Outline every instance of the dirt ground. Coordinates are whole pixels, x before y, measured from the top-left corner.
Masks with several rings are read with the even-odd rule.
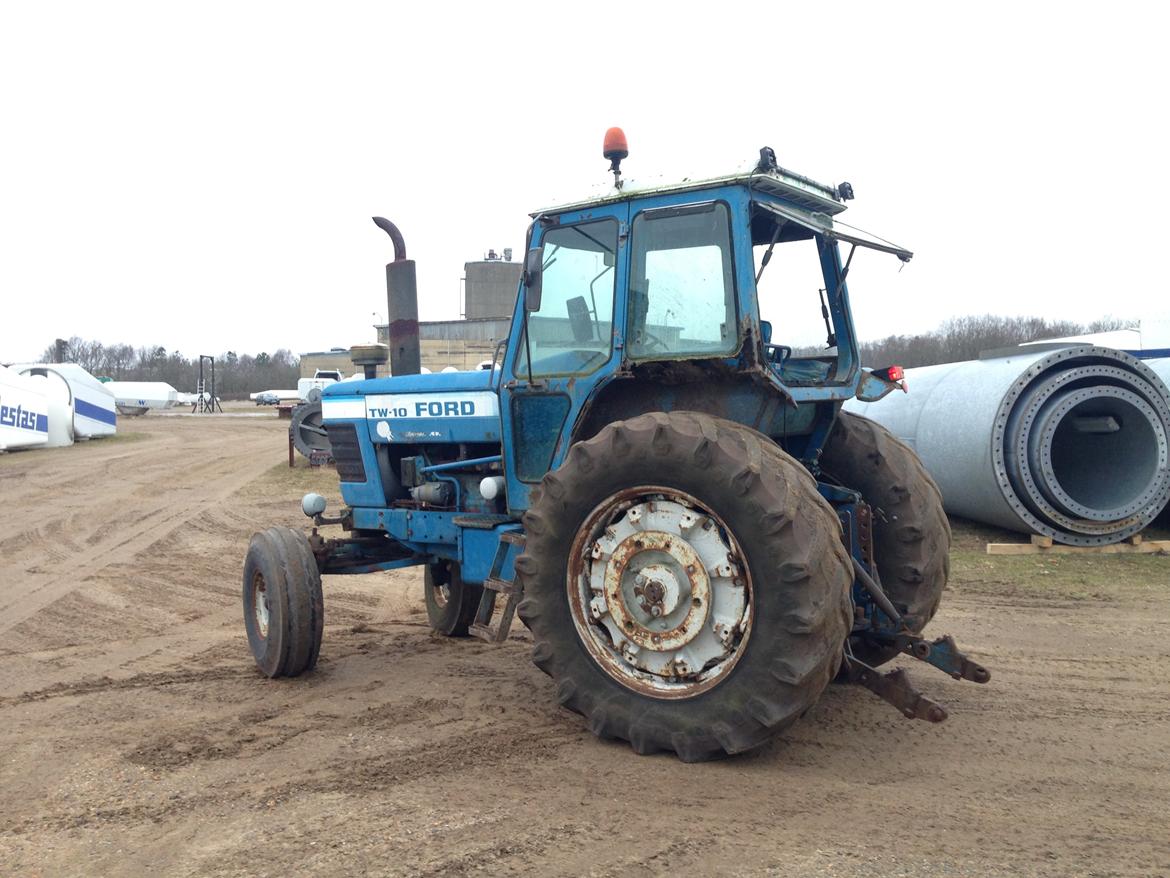
[[[1162,556],[987,557],[982,548],[990,532],[957,524],[952,583],[930,633],[949,632],[994,674],[990,685],[959,684],[923,666],[910,669],[921,689],[949,706],[951,718],[940,727],[907,720],[864,690],[834,685],[807,716],[774,744],[744,757],[688,766],[670,756],[638,757],[624,744],[596,740],[579,717],[555,706],[551,682],[528,661],[529,639],[521,628],[502,646],[434,637],[425,623],[420,572],[326,578],[326,636],[318,669],[300,680],[268,681],[255,670],[243,633],[239,592],[243,557],[251,532],[273,524],[301,525],[300,494],[316,488],[338,503],[334,472],[286,468],[285,426],[272,412],[240,409],[234,415],[123,419],[120,437],[65,449],[0,455],[0,875],[462,875],[467,873],[623,876],[639,874],[1085,876],[1170,875],[1170,558]]]

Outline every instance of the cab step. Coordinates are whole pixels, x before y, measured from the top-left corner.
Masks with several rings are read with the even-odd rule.
[[[469,628],[469,633],[487,642],[500,643],[507,639],[523,589],[517,583],[495,578],[488,578],[483,584],[483,592],[475,618]],[[497,594],[505,595],[506,599],[499,618],[493,626],[492,620]]]
[[[522,531],[508,531],[501,534],[489,576],[484,582],[482,595],[474,619],[468,629],[470,634],[490,643],[500,643],[507,639],[522,593],[522,588],[517,582],[503,579],[501,573],[509,553],[514,546],[518,552],[525,545],[525,537]],[[492,620],[497,595],[504,595],[505,602],[498,620],[493,624]]]

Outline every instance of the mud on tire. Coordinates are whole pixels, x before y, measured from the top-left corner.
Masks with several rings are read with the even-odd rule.
[[[316,560],[303,532],[285,527],[272,527],[253,536],[246,556],[243,577],[243,610],[248,641],[258,667],[268,677],[297,676],[313,668],[319,656],[324,620],[321,579]]]
[[[524,519],[527,546],[515,566],[525,594],[517,612],[534,635],[533,661],[555,680],[557,701],[586,717],[590,730],[602,737],[625,739],[640,754],[671,750],[687,762],[748,750],[774,737],[811,707],[837,670],[851,623],[851,564],[841,540],[839,519],[820,494],[806,469],[758,432],[722,419],[686,412],[648,414],[607,426],[593,438],[573,446],[561,467],[545,476]],[[575,621],[571,593],[582,585],[571,581],[571,548],[584,524],[614,496],[644,487],[649,495],[657,488],[688,496],[721,523],[746,562],[751,622],[733,664],[716,682],[689,695],[663,697],[626,685],[598,661]]]
[[[820,460],[823,472],[843,485],[860,492],[873,511],[874,558],[884,591],[898,608],[913,631],[920,633],[937,611],[948,578],[951,533],[939,490],[913,451],[878,423],[848,412],[839,413]],[[896,649],[871,645],[855,637],[852,644],[855,656],[873,667],[888,661],[898,654]]]

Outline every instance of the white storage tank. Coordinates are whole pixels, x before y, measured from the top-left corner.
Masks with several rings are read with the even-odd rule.
[[[0,365],[0,450],[5,451],[46,445],[48,441],[48,402],[43,393],[32,380]]]

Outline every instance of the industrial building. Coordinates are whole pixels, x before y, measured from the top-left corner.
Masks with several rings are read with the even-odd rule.
[[[512,250],[506,247],[500,255],[490,249],[483,260],[464,263],[464,319],[419,322],[421,365],[436,373],[449,366],[461,370],[475,369],[479,363],[491,359],[499,342],[507,338],[523,265],[512,260]],[[356,370],[346,348],[300,354],[300,377],[312,377],[317,370],[337,370],[348,376]],[[388,344],[388,324],[375,325],[377,343]],[[378,368],[378,375],[388,374],[388,366]]]
[[[497,256],[494,250],[489,250],[484,260],[464,263],[465,293],[464,316],[469,320],[505,317],[511,316],[514,309],[522,267],[519,262],[512,262],[512,248],[504,248],[502,256]]]
[[[438,321],[419,321],[421,364],[435,373],[449,366],[461,370],[475,369],[480,362],[491,359],[497,345],[508,336],[522,269],[521,263],[511,261],[512,251],[506,247],[499,256],[491,249],[483,260],[465,263],[464,308],[465,319]],[[378,343],[388,344],[388,325],[376,325]]]

